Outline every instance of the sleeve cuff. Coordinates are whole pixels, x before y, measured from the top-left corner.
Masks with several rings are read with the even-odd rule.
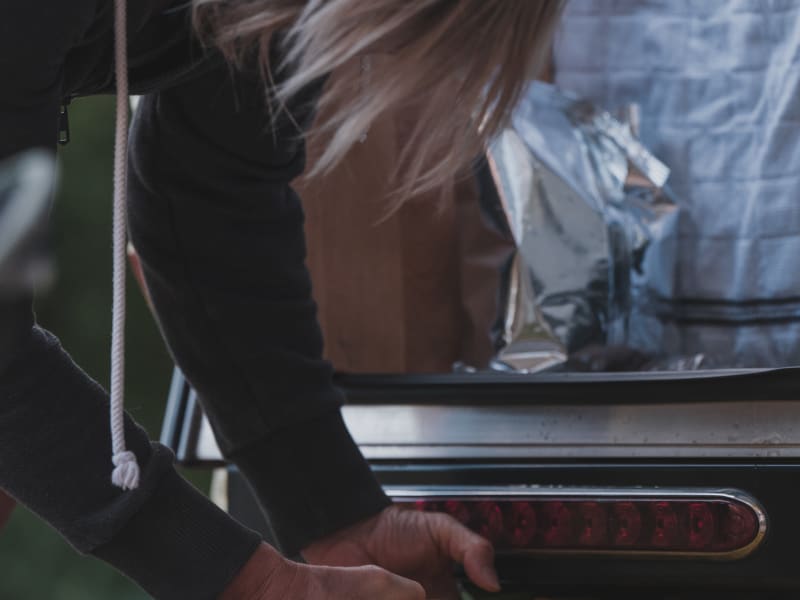
[[[166,472],[152,495],[117,535],[109,542],[93,550],[92,554],[110,564],[135,581],[149,594],[158,600],[215,600],[250,558],[261,541],[259,535],[236,522],[187,482],[174,469]]]
[[[236,453],[230,457],[251,485],[277,539],[277,543],[286,556],[294,556],[310,543],[358,522],[375,515],[391,504],[349,433],[339,411],[329,415],[282,430]]]

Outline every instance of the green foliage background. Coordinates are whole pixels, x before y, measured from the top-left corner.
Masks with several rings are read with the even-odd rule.
[[[60,183],[53,215],[53,235],[58,267],[58,279],[55,287],[37,301],[37,314],[40,322],[57,335],[79,365],[104,386],[108,386],[111,294],[111,215],[114,107],[112,97],[80,99],[70,107],[72,141],[60,151]],[[99,561],[78,556],[59,535],[28,512],[18,507],[7,528],[0,533],[0,600],[81,600],[94,599],[141,600],[148,597],[139,588]],[[172,365],[155,325],[134,283],[130,279],[128,298],[127,354],[128,362],[126,405],[129,411],[154,437],[158,436]]]

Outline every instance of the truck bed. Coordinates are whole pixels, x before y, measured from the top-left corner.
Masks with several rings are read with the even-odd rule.
[[[800,539],[800,522],[795,494],[800,475],[800,369],[597,375],[555,374],[543,375],[339,376],[349,400],[343,410],[348,427],[390,496],[398,501],[430,495],[468,497],[553,496],[585,493],[590,496],[637,494],[668,495],[741,494],[764,512],[762,536],[753,552],[717,560],[690,555],[665,557],[649,554],[513,552],[499,554],[498,564],[506,589],[555,597],[653,597],[796,598],[800,590],[800,572],[795,567],[796,540]],[[188,465],[219,465],[224,464],[194,395],[177,374],[170,402],[171,420],[183,424],[178,429],[167,420],[164,439]],[[232,513],[269,533],[256,506],[234,468],[228,471],[228,503]]]

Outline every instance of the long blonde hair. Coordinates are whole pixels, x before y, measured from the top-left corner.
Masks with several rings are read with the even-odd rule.
[[[194,0],[195,22],[202,35],[216,43],[229,58],[237,61],[255,50],[265,73],[269,73],[270,44],[273,32],[283,32],[285,62],[291,66],[291,75],[273,90],[279,101],[287,102],[304,87],[358,57],[382,54],[381,69],[373,69],[367,78],[350,70],[330,80],[319,101],[320,114],[325,116],[317,121],[313,134],[326,135],[326,149],[311,168],[310,176],[331,170],[382,114],[400,111],[413,115],[393,177],[401,197],[447,184],[482,151],[482,146],[506,124],[526,84],[546,65],[552,36],[564,0]]]

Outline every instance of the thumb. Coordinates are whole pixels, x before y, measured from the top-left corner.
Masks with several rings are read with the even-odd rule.
[[[486,591],[493,592],[500,592],[500,585],[494,565],[494,550],[492,545],[489,541],[473,532],[448,515],[438,514],[430,516],[435,519],[431,526],[431,531],[436,541],[444,552],[455,561],[463,565],[468,578],[476,585]]]

